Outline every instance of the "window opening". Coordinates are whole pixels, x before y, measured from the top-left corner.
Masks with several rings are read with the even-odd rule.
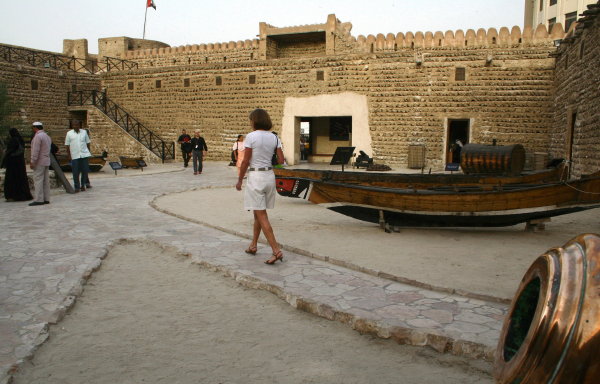
[[[577,12],[573,12],[565,14],[565,32],[567,32],[573,23],[576,22],[577,18]]]
[[[549,34],[551,32],[553,27],[556,22],[556,18],[552,18],[548,20],[548,30]]]

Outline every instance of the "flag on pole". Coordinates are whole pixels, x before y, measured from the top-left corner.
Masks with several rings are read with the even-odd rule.
[[[156,10],[156,4],[155,6],[154,0],[147,0],[147,8],[152,7]]]

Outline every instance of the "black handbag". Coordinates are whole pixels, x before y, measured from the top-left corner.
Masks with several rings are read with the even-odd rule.
[[[277,139],[277,144],[275,148],[274,154],[272,155],[272,159],[271,161],[272,165],[279,165],[279,161],[277,155],[277,150],[279,143],[278,137]]]

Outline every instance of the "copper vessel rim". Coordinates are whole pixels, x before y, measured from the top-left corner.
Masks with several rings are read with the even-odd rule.
[[[554,258],[552,256],[554,249],[547,252],[536,259],[524,276],[507,315],[511,320],[515,314],[516,305],[524,291],[536,278],[540,281],[540,285],[537,304],[526,335],[515,354],[507,361],[504,356],[508,334],[508,327],[504,327],[500,337],[502,348],[498,348],[497,352],[500,356],[501,366],[497,367],[506,372],[511,372],[521,366],[524,360],[526,360],[535,346],[532,342],[535,336],[539,334],[541,329],[547,326],[547,322],[551,314],[547,313],[547,307],[545,304],[550,300],[554,304],[556,300],[556,293],[554,296],[552,290],[552,286],[549,282],[553,279],[546,278],[558,272],[553,267]]]

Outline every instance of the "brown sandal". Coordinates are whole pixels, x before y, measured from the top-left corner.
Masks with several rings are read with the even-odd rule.
[[[274,265],[279,259],[282,263],[283,261],[283,254],[281,250],[276,253],[274,253],[272,258],[268,260],[264,261],[264,263],[270,265]]]
[[[257,253],[257,247],[250,247],[252,246],[248,247],[249,248],[245,250],[245,253],[249,254],[254,255]]]

